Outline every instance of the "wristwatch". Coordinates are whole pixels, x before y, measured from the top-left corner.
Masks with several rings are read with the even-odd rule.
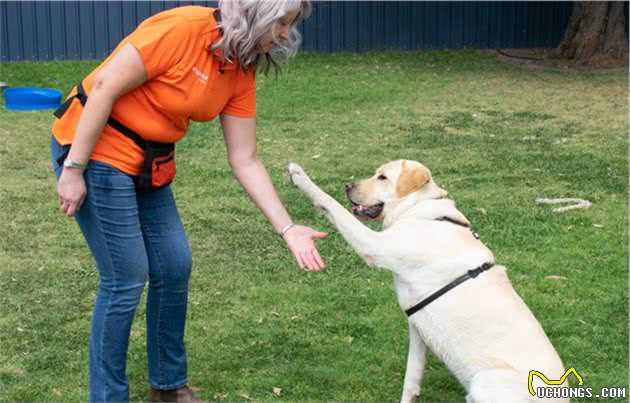
[[[83,164],[70,159],[71,158],[66,158],[63,163],[63,167],[84,170],[87,168],[87,164]]]

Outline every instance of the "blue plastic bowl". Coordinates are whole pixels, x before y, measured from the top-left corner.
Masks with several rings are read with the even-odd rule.
[[[36,110],[55,109],[60,106],[62,94],[60,91],[52,89],[31,87],[16,87],[3,90],[6,109],[23,111],[28,110]]]

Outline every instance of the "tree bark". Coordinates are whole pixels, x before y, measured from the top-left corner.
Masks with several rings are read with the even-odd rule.
[[[626,19],[624,13],[624,3],[617,1],[605,1],[601,2],[591,1],[586,2],[582,1],[574,3],[573,11],[563,38],[555,52],[556,57],[573,60],[580,63],[589,64],[595,62],[599,64],[608,60],[624,61],[627,65],[628,53],[628,39],[625,32]]]

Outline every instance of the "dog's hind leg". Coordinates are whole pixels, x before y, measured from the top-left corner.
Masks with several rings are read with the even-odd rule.
[[[380,252],[383,248],[380,233],[374,231],[364,225],[333,198],[318,187],[312,181],[299,165],[290,162],[288,169],[290,180],[304,193],[310,198],[315,207],[323,211],[326,216],[339,231],[346,240],[360,256],[364,258],[369,265],[374,266],[379,266],[382,254]]]
[[[427,348],[416,328],[409,322],[409,349],[406,370],[404,381],[403,391],[401,399],[401,403],[414,403],[420,395],[421,382],[425,369]]]
[[[520,373],[509,367],[486,370],[478,373],[472,378],[466,399],[466,403],[531,403],[537,401],[528,393],[527,382],[527,376]]]

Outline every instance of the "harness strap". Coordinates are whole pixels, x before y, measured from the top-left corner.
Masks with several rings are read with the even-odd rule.
[[[75,98],[78,96],[76,95],[74,96],[69,98],[65,100],[63,104],[57,109],[55,111],[53,114],[56,118],[61,119],[62,117],[70,106]]]
[[[148,142],[135,132],[124,125],[121,122],[110,116],[106,122],[113,128],[136,143],[141,149],[146,150]],[[88,98],[81,81],[77,86],[77,92],[74,96],[67,99],[54,113],[54,117],[60,118],[65,114],[75,98],[79,99],[79,100],[84,107],[88,99]],[[167,143],[161,143],[151,142],[158,145]]]
[[[464,227],[469,228],[471,227],[467,224],[456,220],[447,216],[442,216],[437,218],[434,220],[441,221],[445,221]]]
[[[470,229],[470,230],[472,234],[476,239],[480,238],[478,234],[474,231],[472,229],[468,224],[461,222],[446,216],[442,216],[435,219],[437,221],[444,221]]]
[[[423,300],[419,303],[405,311],[408,317],[417,312],[462,283],[468,280],[476,277],[483,272],[488,270],[494,266],[494,263],[487,262],[476,268],[469,271],[462,276],[458,277]]]

